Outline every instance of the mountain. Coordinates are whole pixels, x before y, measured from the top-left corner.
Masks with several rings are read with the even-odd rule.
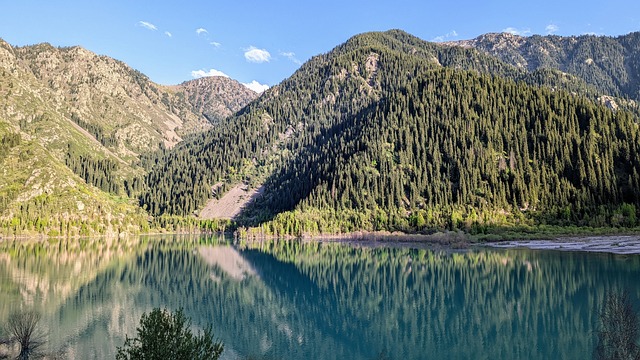
[[[640,135],[637,115],[623,109],[613,110],[598,101],[598,87],[579,76],[551,68],[527,69],[474,48],[428,43],[400,30],[357,35],[328,53],[314,57],[289,78],[269,90],[237,114],[158,157],[145,180],[148,191],[141,196],[141,203],[153,214],[191,215],[204,205],[214,188],[226,190],[238,183],[259,188],[260,195],[239,219],[248,225],[262,225],[252,231],[270,234],[306,234],[369,230],[427,231],[448,228],[481,232],[492,226],[526,226],[535,224],[586,225],[599,226],[636,225],[640,198]]]
[[[423,232],[450,228],[482,233],[495,226],[568,225],[609,226],[637,226],[640,213],[640,136],[638,126],[638,33],[617,37],[519,37],[494,33],[466,42],[439,44],[427,42],[399,30],[359,34],[327,53],[313,57],[289,78],[259,96],[233,80],[220,77],[197,79],[173,86],[158,85],[124,63],[79,47],[57,48],[44,44],[16,48],[0,40],[0,228],[4,234],[47,233],[51,235],[135,232],[148,230],[150,226],[191,228],[203,224],[192,215],[220,213],[214,206],[228,206],[241,214],[233,218],[258,233],[295,235],[373,230]]]
[[[579,77],[589,84],[597,88],[603,94],[630,98],[636,100],[640,100],[640,32],[635,32],[627,35],[612,37],[589,35],[562,37],[553,35],[545,36],[537,35],[526,37],[505,33],[493,33],[482,35],[472,40],[449,42],[445,44],[467,48],[475,48],[486,54],[496,57],[507,63],[531,72],[541,69],[555,69]]]
[[[128,196],[141,189],[142,183],[136,179],[145,172],[139,165],[141,154],[172,147],[188,135],[209,129],[213,126],[209,118],[218,121],[258,96],[237,82],[229,79],[202,79],[176,86],[164,86],[153,83],[146,76],[117,60],[95,54],[80,47],[57,48],[48,44],[20,47],[13,47],[0,39],[0,193],[0,226],[14,233],[29,229],[41,231],[46,228],[53,234],[80,231],[84,225],[83,233],[121,232],[127,228],[127,223],[147,224],[147,214],[138,207],[137,199]]]
[[[197,114],[202,114],[210,123],[214,124],[226,118],[239,110],[257,97],[257,93],[235,80],[225,77],[215,76],[213,77],[205,77],[185,82],[171,88],[175,90],[177,95],[182,96],[192,107],[192,111]]]

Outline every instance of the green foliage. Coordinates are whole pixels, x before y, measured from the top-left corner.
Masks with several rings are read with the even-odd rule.
[[[461,61],[470,54],[455,48],[444,48],[424,42],[419,43],[417,55],[407,55],[399,51],[410,51],[412,45],[403,43],[408,40],[393,37],[408,35],[400,32],[391,32],[383,34],[366,34],[356,37],[330,54],[317,57],[305,64],[291,77],[277,87],[278,96],[268,93],[244,109],[230,120],[221,122],[211,131],[194,137],[169,152],[160,152],[143,161],[151,170],[146,179],[148,191],[140,197],[141,205],[155,215],[167,213],[186,216],[201,207],[212,194],[211,187],[219,181],[230,183],[262,181],[276,167],[282,165],[282,160],[311,144],[321,132],[339,126],[378,100],[380,91],[395,91],[384,82],[396,82],[400,79],[410,78],[434,66],[434,57],[451,66],[467,66],[485,71],[499,71],[504,74],[523,75],[516,68],[501,63],[493,58],[475,53],[482,61]],[[395,61],[394,68],[374,71],[368,56],[373,53],[387,55]],[[420,41],[412,37],[412,41]]]
[[[109,159],[96,159],[88,155],[82,153],[77,147],[70,143],[67,148],[65,163],[71,170],[86,181],[87,183],[95,186],[106,192],[118,194],[122,188],[120,180],[116,174],[119,167],[116,161]]]
[[[234,229],[235,225],[231,220],[223,219],[201,219],[194,217],[170,216],[165,215],[154,217],[150,225],[155,229],[161,229],[167,231],[181,233],[216,233],[223,232]]]
[[[0,161],[2,161],[9,151],[14,147],[20,144],[21,140],[21,137],[19,133],[8,133],[0,137]]]
[[[46,44],[13,48],[4,42],[7,57],[3,62],[7,69],[0,70],[0,110],[0,234],[17,235],[49,234],[63,236],[148,231],[151,223],[142,209],[137,208],[137,199],[144,189],[143,170],[137,162],[141,153],[172,145],[182,138],[212,126],[205,117],[220,119],[239,109],[258,95],[235,80],[215,78],[196,80],[170,88],[152,83],[148,77],[119,61],[79,48],[56,48]],[[89,186],[76,179],[73,173],[81,177]]]
[[[131,179],[125,179],[123,184],[125,192],[128,196],[133,198],[137,196],[142,192],[144,184],[140,177],[135,177]]]
[[[21,137],[19,133],[6,133],[0,137],[0,165],[4,162],[5,158],[12,148],[17,147],[21,142]],[[4,212],[5,209],[10,205],[17,196],[17,191],[14,186],[5,186],[0,193],[0,213]]]
[[[117,139],[112,135],[106,134],[104,128],[98,125],[87,122],[83,120],[76,114],[72,112],[71,120],[86,130],[98,140],[103,146],[112,148],[117,146]]]
[[[191,330],[191,320],[186,317],[181,309],[173,313],[155,307],[149,314],[143,314],[140,320],[140,325],[137,329],[137,335],[134,339],[127,336],[124,346],[119,348],[115,359],[122,360],[130,360],[143,359],[147,360],[182,359],[206,359],[211,360],[219,358],[223,351],[223,344],[214,340],[211,327],[207,328],[198,335],[194,335]]]
[[[421,209],[439,210],[452,220],[447,227],[459,228],[464,217],[475,209],[482,215],[502,209],[507,217],[515,220],[520,212],[543,223],[635,226],[636,204],[640,201],[637,172],[640,167],[636,154],[640,153],[638,130],[632,116],[623,112],[614,113],[586,100],[547,90],[470,74],[437,70],[411,88],[418,89],[415,96],[403,96],[407,89],[393,93],[392,99],[369,112],[321,135],[323,140],[304,149],[299,156],[283,166],[267,181],[265,195],[255,206],[280,212],[296,208],[372,209],[381,208],[388,212],[405,210],[413,213]],[[603,224],[593,223],[592,216],[603,212],[608,219],[624,203],[624,219],[615,223],[610,218]],[[456,107],[446,107],[451,100],[454,95]],[[362,165],[376,162],[376,168]]]

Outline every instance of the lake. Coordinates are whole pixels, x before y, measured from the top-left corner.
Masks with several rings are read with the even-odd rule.
[[[166,236],[125,240],[96,239],[35,241],[0,241],[0,321],[4,322],[12,310],[34,308],[43,313],[41,324],[49,330],[48,346],[65,348],[70,359],[113,359],[126,334],[133,336],[141,315],[154,307],[183,308],[196,329],[212,323],[216,336],[225,343],[224,359],[581,359],[590,358],[595,344],[599,309],[608,293],[626,289],[634,300],[640,299],[640,256],[592,253],[479,248],[466,251],[433,251],[416,245],[324,243],[292,241],[268,242],[232,246],[223,238]]]

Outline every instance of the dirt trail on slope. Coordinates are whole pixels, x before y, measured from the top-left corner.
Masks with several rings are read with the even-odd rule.
[[[210,199],[204,208],[200,213],[199,217],[205,219],[233,219],[240,214],[244,207],[263,192],[263,188],[262,186],[255,189],[249,189],[247,185],[242,184],[238,184],[226,193],[219,199]]]

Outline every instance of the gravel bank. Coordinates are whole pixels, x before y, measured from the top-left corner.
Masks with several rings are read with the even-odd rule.
[[[597,252],[619,254],[640,254],[640,235],[626,235],[624,236],[601,236],[573,237],[561,238],[553,240],[532,240],[510,241],[491,243],[487,244],[487,246],[499,248],[526,248],[540,250],[580,251],[591,252]]]

